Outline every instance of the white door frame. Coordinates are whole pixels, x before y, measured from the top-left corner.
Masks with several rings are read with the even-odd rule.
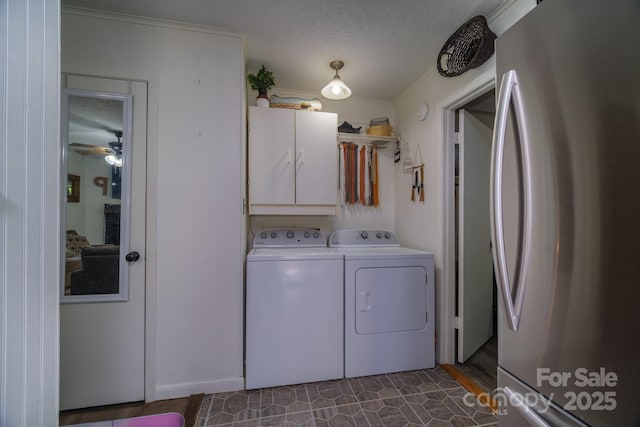
[[[455,321],[455,240],[454,169],[455,165],[454,146],[456,140],[455,129],[455,111],[474,99],[495,87],[495,66],[491,66],[459,90],[443,100],[438,106],[436,110],[439,116],[438,138],[442,143],[443,199],[442,268],[441,291],[438,298],[439,308],[439,326],[438,341],[440,342],[438,359],[440,364],[455,364],[455,346],[454,331],[456,326]]]

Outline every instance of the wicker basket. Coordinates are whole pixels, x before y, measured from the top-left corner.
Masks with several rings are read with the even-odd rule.
[[[368,135],[379,136],[391,136],[392,134],[392,128],[390,125],[386,124],[387,125],[377,125],[371,126],[367,128],[366,132]]]
[[[485,17],[481,16],[476,16],[465,23],[455,32],[451,36],[445,43],[440,52],[437,62],[437,68],[439,73],[445,77],[454,77],[462,74],[470,69],[478,67],[489,59],[494,52],[494,43],[496,36],[489,28]]]

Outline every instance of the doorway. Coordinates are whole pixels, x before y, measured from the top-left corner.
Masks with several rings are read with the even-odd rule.
[[[65,279],[60,291],[60,409],[65,410],[145,400],[145,313],[146,147],[147,82],[74,75],[63,75],[61,138],[65,155],[63,184],[67,194],[62,226]]]
[[[488,393],[496,388],[497,356],[497,296],[492,263],[489,213],[490,209],[489,190],[492,134],[495,112],[495,89],[492,88],[456,109],[454,128],[457,137],[454,149],[453,187],[454,212],[455,308],[456,326],[454,334],[456,368]]]

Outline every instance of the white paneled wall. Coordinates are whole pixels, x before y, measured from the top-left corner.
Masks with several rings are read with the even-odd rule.
[[[243,138],[242,54],[240,39],[159,27],[154,33],[155,57],[154,68],[158,74],[158,84],[157,195],[156,207],[157,215],[157,337],[156,352],[158,397],[165,398],[181,394],[201,392],[202,382],[209,382],[208,389],[238,389],[243,387],[243,324],[241,224],[244,178],[241,173]]]
[[[58,345],[59,291],[61,272],[60,212],[62,196],[60,170],[59,120],[60,100],[59,25],[60,7],[58,2],[45,0],[3,0],[0,4],[0,94],[0,426],[31,427],[57,426],[58,422],[58,389],[59,367]]]
[[[62,68],[63,72],[148,81],[147,254],[146,400],[154,400],[184,396],[194,393],[236,390],[243,387],[243,267],[245,224],[242,208],[244,194],[245,98],[243,40],[241,36],[208,28],[91,12],[65,7],[62,18]]]

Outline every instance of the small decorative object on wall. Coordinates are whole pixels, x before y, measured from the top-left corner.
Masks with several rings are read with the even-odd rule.
[[[418,109],[418,117],[419,121],[424,121],[427,117],[429,112],[429,108],[428,104],[424,103],[420,105]]]
[[[494,52],[494,41],[497,37],[489,28],[485,16],[476,16],[465,23],[453,33],[445,43],[440,52],[437,61],[437,68],[440,74],[445,77],[454,77],[462,74],[470,69],[478,67],[491,57]]]
[[[108,194],[108,177],[98,176],[93,179],[94,184],[102,189],[102,195],[105,196]]]
[[[412,167],[405,169],[405,172],[411,172],[412,189],[411,196],[411,201],[416,201],[416,192],[420,201],[423,202],[425,201],[424,187],[424,165],[419,143],[416,148],[416,153],[413,158]]]
[[[275,94],[270,96],[270,106],[276,108],[283,108],[303,110],[314,111],[322,111],[322,104],[320,100],[316,98],[310,99],[306,99],[294,97],[281,97]]]
[[[76,203],[80,202],[80,176],[71,174],[68,174],[67,187],[67,202]]]
[[[269,99],[267,95],[268,91],[275,85],[275,81],[273,73],[265,68],[263,63],[257,73],[258,74],[248,74],[247,79],[252,89],[258,91],[258,96],[256,102],[259,107],[269,107]]]

